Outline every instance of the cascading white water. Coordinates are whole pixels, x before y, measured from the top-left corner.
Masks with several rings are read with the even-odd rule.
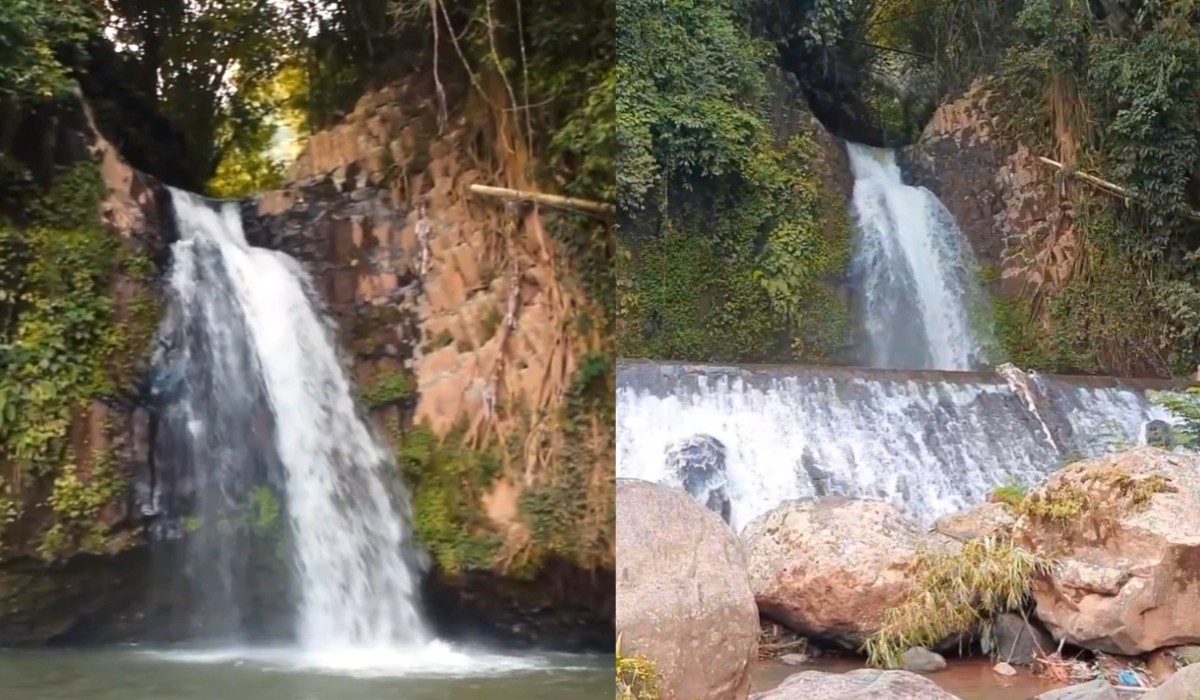
[[[619,365],[617,403],[617,476],[678,484],[666,454],[669,445],[698,434],[711,436],[725,446],[724,483],[731,506],[730,523],[737,530],[784,500],[816,495],[815,474],[827,475],[830,494],[886,499],[924,523],[983,501],[995,487],[1012,480],[1026,485],[1038,482],[1072,456],[1089,456],[1121,444],[1138,444],[1146,421],[1171,418],[1147,399],[1141,386],[1109,380],[1039,379],[1044,413],[1036,416],[1002,376],[989,373],[906,372],[828,368],[730,368],[626,362]],[[1048,440],[1045,424],[1053,425],[1059,437]]]
[[[211,337],[228,339],[231,333],[247,332],[274,420],[275,448],[283,468],[298,580],[297,637],[307,650],[383,649],[425,643],[430,639],[416,605],[416,573],[406,553],[411,546],[404,504],[395,505],[379,473],[390,459],[357,414],[349,381],[334,346],[331,329],[313,304],[309,278],[297,262],[282,253],[250,246],[245,239],[238,207],[232,203],[218,203],[173,189],[171,193],[180,239],[175,245],[176,261],[188,259],[190,246],[215,246],[241,319],[209,313],[203,320]],[[177,265],[171,281],[180,297],[194,297],[198,281],[188,278],[192,265]],[[209,352],[219,355],[236,343],[210,343]],[[218,406],[224,397],[215,394],[206,398]],[[218,357],[217,362],[242,362],[241,358]]]
[[[855,179],[852,204],[857,236],[851,273],[856,283],[859,310],[866,337],[867,366],[889,368],[967,370],[987,362],[979,339],[971,324],[971,305],[982,302],[973,257],[951,215],[929,190],[904,184],[893,151],[847,143],[847,150]]]

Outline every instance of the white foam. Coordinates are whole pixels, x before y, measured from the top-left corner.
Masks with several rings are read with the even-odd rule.
[[[1007,384],[827,378],[810,375],[747,382],[740,378],[683,375],[659,396],[626,383],[617,390],[617,476],[670,483],[665,450],[675,441],[697,434],[710,435],[725,444],[727,488],[731,506],[731,524],[736,531],[785,500],[814,496],[814,484],[805,467],[806,459],[829,475],[837,492],[850,497],[885,499],[924,523],[984,501],[993,489],[1012,480],[1025,485],[1038,483],[1068,457],[1046,440],[1041,423]],[[1138,444],[1145,421],[1169,418],[1166,412],[1126,388],[1070,388],[1070,404],[1061,417],[1072,425],[1079,456],[1091,456],[1123,445]]]
[[[398,646],[387,649],[352,649],[317,651],[296,647],[234,647],[214,649],[152,650],[138,652],[143,656],[175,663],[250,666],[273,671],[308,672],[364,678],[496,676],[542,670],[575,670],[563,666],[560,660],[538,655],[510,655],[479,649],[460,647],[439,641],[417,646]]]

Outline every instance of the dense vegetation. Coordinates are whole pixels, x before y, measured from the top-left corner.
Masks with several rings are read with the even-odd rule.
[[[821,183],[828,173],[811,124],[790,112],[788,83],[774,66],[774,46],[751,32],[751,4],[721,0],[689,0],[664,4],[645,0],[620,0],[618,36],[618,201],[622,210],[618,264],[618,351],[625,356],[703,360],[754,360],[789,358],[814,362],[833,361],[847,341],[848,313],[833,291],[848,260],[850,236],[844,208],[833,190]]]
[[[891,144],[912,142],[935,107],[981,79],[1005,96],[1005,135],[1067,165],[1066,186],[1083,246],[1069,281],[1060,288],[1029,290],[1018,299],[999,300],[996,317],[1009,358],[1024,366],[1050,370],[1162,375],[1190,371],[1200,360],[1200,294],[1196,251],[1200,244],[1196,163],[1200,160],[1200,23],[1190,2],[927,0],[817,0],[783,3],[713,0],[658,4],[621,0],[621,85],[620,133],[620,201],[632,212],[623,227],[622,353],[695,359],[810,359],[810,355],[770,343],[780,309],[781,297],[801,306],[821,295],[810,283],[836,275],[844,256],[837,248],[818,245],[803,209],[780,210],[776,205],[790,185],[777,180],[770,147],[792,132],[764,117],[776,65],[795,76],[814,113],[837,133],[858,140]],[[801,318],[801,333],[844,337],[843,317],[826,312]],[[1068,177],[1075,169],[1094,174],[1125,188],[1128,202]],[[821,166],[819,154],[801,151],[785,168],[798,181]]]

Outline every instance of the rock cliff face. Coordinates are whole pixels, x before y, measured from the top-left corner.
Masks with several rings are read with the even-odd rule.
[[[1078,257],[1079,245],[1073,226],[1073,206],[1054,176],[1054,170],[1039,162],[1035,153],[1000,133],[1001,96],[981,81],[961,96],[940,106],[926,127],[919,142],[903,152],[905,175],[915,184],[930,188],[951,212],[990,277],[1000,279],[1000,292],[1006,297],[1052,295],[1065,284]]]
[[[314,135],[288,174],[289,185],[246,203],[244,220],[252,243],[286,251],[308,265],[326,299],[377,427],[394,445],[412,490],[417,535],[430,549],[437,567],[432,594],[437,610],[452,608],[530,641],[608,644],[612,637],[612,471],[610,354],[604,351],[607,310],[586,290],[581,271],[571,269],[564,230],[575,224],[562,215],[470,196],[470,184],[497,184],[482,152],[487,136],[462,116],[439,126],[434,103],[416,86],[404,84],[365,96],[341,126]]]

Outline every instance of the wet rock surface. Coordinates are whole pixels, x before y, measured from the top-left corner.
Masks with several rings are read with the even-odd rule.
[[[883,671],[871,669],[861,669],[844,673],[829,673],[817,671],[806,671],[788,677],[775,689],[750,696],[752,700],[959,700],[956,696],[938,687],[932,680],[908,671]]]
[[[725,522],[729,524],[731,504],[727,490],[726,467],[726,446],[710,435],[698,434],[674,442],[667,447],[665,458],[669,475],[700,503],[722,517]]]

